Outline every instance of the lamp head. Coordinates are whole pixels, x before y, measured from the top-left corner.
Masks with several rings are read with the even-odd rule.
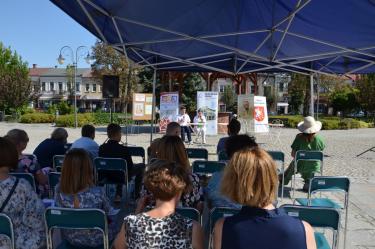
[[[65,58],[60,54],[57,60],[59,61],[57,62],[61,65],[64,64]]]
[[[91,57],[89,52],[88,52],[85,58],[84,58],[87,64],[90,64],[92,57]]]

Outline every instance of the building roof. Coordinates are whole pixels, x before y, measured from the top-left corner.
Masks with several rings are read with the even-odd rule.
[[[67,75],[67,73],[66,68],[49,68],[49,69],[42,73],[40,76],[55,76],[66,77]],[[89,68],[78,68],[77,71],[77,76],[83,76],[83,74],[87,71],[91,71],[91,69]]]
[[[50,69],[48,68],[29,68],[29,76],[39,76],[44,73],[48,71]]]

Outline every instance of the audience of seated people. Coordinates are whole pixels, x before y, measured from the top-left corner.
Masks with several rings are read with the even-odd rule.
[[[109,124],[107,128],[107,134],[108,138],[106,142],[99,147],[99,157],[112,158],[121,158],[125,160],[127,164],[128,179],[130,180],[135,175],[135,189],[136,197],[138,197],[142,183],[142,177],[144,169],[144,164],[134,164],[126,146],[120,144],[122,135],[121,127],[117,124]],[[115,202],[121,201],[122,193],[122,185],[118,184],[116,187]],[[122,180],[117,178],[122,177],[115,173],[104,173],[100,176],[110,178],[121,181]]]
[[[239,121],[235,118],[232,118],[227,127],[227,129],[228,137],[224,137],[219,139],[217,146],[217,151],[216,149],[217,154],[218,154],[223,151],[225,151],[225,146],[226,140],[230,138],[232,136],[238,135],[241,129],[241,125]]]
[[[185,166],[179,165],[173,162],[162,160],[156,160],[151,164],[144,177],[144,184],[156,200],[155,208],[147,212],[142,212],[147,203],[147,196],[143,197],[138,204],[136,214],[125,217],[121,230],[114,243],[114,249],[139,248],[184,248],[203,249],[203,232],[199,223],[188,218],[182,216],[175,212],[177,206],[183,193],[189,193],[190,184],[190,174]]]
[[[250,247],[256,249],[278,249],[282,248],[295,249],[316,249],[313,229],[309,224],[297,218],[289,216],[283,209],[274,208],[276,207],[271,203],[276,200],[276,191],[278,187],[278,180],[276,164],[268,153],[257,147],[245,148],[235,153],[224,171],[221,188],[223,194],[235,202],[244,205],[239,213],[233,216],[220,219],[216,223],[214,229],[214,249],[244,249]]]
[[[17,178],[8,174],[17,168],[19,153],[14,143],[5,138],[0,138],[0,213],[3,213],[7,215],[11,218],[13,225],[15,240],[15,247],[18,249],[35,249],[44,248],[46,245],[46,236],[44,222],[44,206],[42,201],[38,197],[30,184],[26,180]],[[9,241],[0,235],[0,248],[10,248]]]
[[[230,200],[221,194],[220,190],[222,181],[223,173],[222,171],[218,172],[215,172],[210,179],[206,188],[205,189],[210,207],[225,207],[240,208],[241,205]],[[225,142],[225,151],[227,154],[229,159],[232,158],[233,154],[238,151],[247,148],[254,148],[258,146],[256,142],[255,143],[255,138],[247,135],[235,135],[228,137]]]
[[[55,192],[55,204],[57,207],[70,208],[94,208],[101,209],[108,215],[111,209],[111,206],[109,201],[105,194],[104,188],[95,186],[94,182],[92,161],[91,160],[88,153],[83,149],[74,148],[68,151],[65,157],[63,164],[60,182],[56,187]],[[78,247],[95,247],[99,246],[103,243],[102,234],[100,231],[94,230],[67,230],[62,230],[63,239],[67,240],[72,245]],[[109,228],[109,240],[113,239],[115,234],[115,223],[110,221]]]
[[[167,160],[172,162],[176,162],[179,167],[182,167],[189,172],[189,176],[192,183],[191,191],[183,194],[181,198],[181,202],[182,206],[187,207],[192,207],[202,211],[203,191],[200,185],[199,178],[197,175],[191,172],[191,168],[186,151],[184,144],[181,138],[177,136],[164,136],[159,142],[158,150],[156,152],[156,158],[159,159]],[[149,191],[145,185],[146,189],[142,189],[141,196],[149,195]]]
[[[63,155],[67,152],[65,147],[67,143],[68,133],[64,128],[56,128],[52,133],[50,138],[48,138],[42,141],[35,149],[33,153],[37,158],[39,164],[41,168],[53,168],[53,157],[56,155]]]
[[[95,137],[95,127],[91,125],[85,124],[87,125],[82,126],[81,131],[81,138],[80,138],[73,142],[73,143],[70,149],[76,148],[80,148],[86,150],[89,154],[92,161],[98,156],[99,149],[99,145],[94,141]]]
[[[26,155],[22,153],[26,148],[28,144],[29,140],[28,134],[24,130],[18,129],[13,129],[9,131],[5,137],[14,143],[18,152],[18,165],[14,172],[18,172],[29,173],[33,174],[38,184],[38,192],[44,197],[48,192],[48,179],[46,174],[44,174],[39,165],[37,159],[34,155]]]
[[[165,137],[166,136],[175,136],[179,137],[181,132],[181,126],[176,122],[171,122],[167,125]],[[157,138],[153,140],[149,148],[148,147],[148,152],[149,158],[157,158],[156,152],[158,151],[159,145],[161,138]]]

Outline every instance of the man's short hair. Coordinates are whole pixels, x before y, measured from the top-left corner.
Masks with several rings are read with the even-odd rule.
[[[228,126],[228,133],[231,135],[236,135],[240,132],[241,128],[241,126],[240,122],[236,119],[233,118],[229,123]]]
[[[110,139],[111,138],[118,134],[119,133],[121,133],[121,129],[120,125],[112,123],[107,126],[107,135]]]
[[[24,130],[20,129],[11,129],[13,130],[9,130],[5,137],[14,143],[16,146],[20,144],[21,143],[27,143],[29,142],[29,138],[27,134]]]
[[[166,135],[170,135],[174,136],[175,135],[179,135],[181,127],[180,126],[177,122],[170,122],[167,126],[166,131]],[[177,132],[178,134],[175,133]]]
[[[68,137],[68,131],[67,133],[66,129],[62,128],[57,128],[52,132],[51,136],[51,139],[62,141],[65,141]]]
[[[243,134],[245,135],[237,135],[228,137],[228,138],[225,142],[225,150],[229,159],[232,157],[234,153],[242,149],[249,148],[257,147],[258,145],[255,140],[255,137],[253,137]]]
[[[91,125],[87,124],[83,126],[82,125],[81,133],[82,137],[87,137],[91,138],[91,137],[95,136],[95,127]]]

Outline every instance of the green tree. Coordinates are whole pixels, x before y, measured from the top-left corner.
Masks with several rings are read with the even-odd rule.
[[[74,83],[74,67],[71,65],[67,65],[66,69],[67,81],[68,101],[69,100],[71,105],[72,103],[73,105],[74,97],[74,92],[75,88]]]
[[[184,78],[183,88],[181,92],[181,98],[180,103],[185,105],[187,109],[188,112],[195,112],[197,109],[197,104],[196,106],[197,100],[197,91],[202,91],[204,90],[204,86],[202,77],[197,73],[188,73]]]
[[[356,82],[356,87],[358,90],[357,97],[358,95],[358,100],[364,110],[366,111],[367,115],[372,114],[370,115],[375,115],[375,74],[369,74],[365,75],[362,75],[360,79]]]
[[[5,110],[8,112],[14,110],[18,111],[29,102],[32,97],[31,93],[32,91],[32,85],[28,75],[28,64],[22,60],[22,59],[16,52],[12,52],[10,48],[6,48],[1,42],[0,45],[0,106],[1,110]]]
[[[359,103],[357,102],[356,95],[358,94],[358,90],[348,85],[342,87],[337,89],[330,94],[330,99],[332,106],[336,112],[338,111],[342,111],[344,115],[350,112],[359,107]]]
[[[229,111],[236,112],[235,108],[234,110],[235,100],[236,102],[235,97],[236,97],[235,94],[234,89],[232,85],[228,85],[224,87],[224,92],[222,93],[221,100],[226,106],[226,111]]]
[[[307,115],[309,110],[310,88],[309,86],[310,82],[309,77],[305,75],[297,74],[292,74],[291,77],[291,81],[288,86],[289,103],[294,113],[299,113],[300,106],[303,105],[303,115]]]
[[[134,64],[129,61],[130,65],[128,63],[125,56],[116,50],[109,46],[104,44],[103,42],[97,41],[93,47],[93,57],[95,61],[92,65],[93,74],[97,79],[101,80],[104,75],[114,75],[119,77],[119,81],[120,103],[122,112],[128,111],[128,106],[132,100],[132,94],[136,87],[138,81],[137,72],[138,69],[135,64]]]

